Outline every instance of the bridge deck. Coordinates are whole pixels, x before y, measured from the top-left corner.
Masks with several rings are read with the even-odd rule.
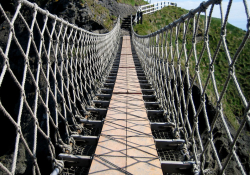
[[[89,173],[90,174],[107,174],[111,175],[126,174],[145,174],[143,175],[152,174],[162,174],[161,166],[159,161],[151,131],[146,111],[142,97],[140,86],[138,80],[131,50],[130,37],[124,35],[123,40],[120,61],[117,77],[110,104],[102,131],[96,150]]]

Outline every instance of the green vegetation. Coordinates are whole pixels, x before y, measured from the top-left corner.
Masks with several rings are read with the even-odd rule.
[[[182,16],[181,15],[188,13],[187,10],[176,7],[172,7],[168,6],[153,14],[143,16],[143,24],[137,24],[134,28],[137,33],[141,35],[145,35],[155,31],[167,25]],[[239,126],[239,121],[236,119],[242,119],[244,112],[244,106],[240,99],[232,79],[230,81],[222,101],[223,103],[223,110],[228,119],[236,130]],[[244,94],[248,102],[250,99],[250,50],[250,43],[248,38],[248,40],[236,62],[235,67],[235,74]],[[223,45],[220,45],[219,52],[214,65],[214,71],[216,83],[218,89],[218,93],[222,92],[226,79],[229,73],[228,70],[228,62]],[[226,41],[229,52],[232,59],[243,39],[246,33],[246,32],[230,24],[227,24],[226,29]],[[221,20],[217,18],[212,18],[209,33],[209,46],[212,59],[220,39],[221,29]],[[205,16],[200,15],[196,39],[197,43],[196,46],[198,60],[204,44],[204,32]],[[210,62],[208,58],[208,51],[206,49],[201,59],[200,66],[200,72],[203,88],[205,84],[208,75]],[[187,28],[187,37],[186,41],[187,52],[189,55],[192,45],[193,23],[193,19],[192,18]],[[213,105],[216,105],[216,97],[211,79],[210,80],[206,92]],[[193,78],[195,74],[195,58],[192,52],[189,63],[190,73]],[[183,32],[184,28],[182,23],[180,29],[180,33],[178,39],[179,52],[182,48]],[[181,56],[181,62],[182,70],[185,69],[184,53],[182,51]],[[175,39],[175,27],[173,31],[172,41],[174,50],[176,48]],[[167,36],[168,42],[171,37],[169,33]],[[160,40],[161,43],[165,43],[165,38]],[[175,54],[175,67],[177,62],[177,57]],[[197,77],[196,82],[197,84]]]
[[[143,24],[136,25],[134,28],[135,32],[141,35],[145,35],[153,32],[167,25],[177,19],[182,15],[188,13],[188,11],[187,10],[176,7],[172,7],[168,6],[152,14],[146,15],[143,16]]]
[[[92,12],[92,20],[96,21],[98,23],[103,25],[106,29],[110,30],[113,28],[114,24],[114,21],[118,18],[115,16],[110,14],[109,10],[105,7],[99,4],[97,0],[79,0],[80,4],[84,7],[85,5],[89,7]],[[118,3],[122,3],[127,4],[134,6],[142,5],[147,4],[148,4],[146,1],[142,0],[117,0]]]
[[[92,19],[100,24],[102,24],[106,29],[110,30],[112,29],[114,24],[114,19],[115,21],[116,17],[112,15],[110,15],[109,10],[105,7],[101,6],[103,5],[98,4],[96,0],[80,0],[80,2],[82,5],[83,6],[86,4],[90,9],[92,13]]]
[[[118,3],[122,3],[134,6],[138,6],[147,4],[149,3],[143,0],[117,0]]]

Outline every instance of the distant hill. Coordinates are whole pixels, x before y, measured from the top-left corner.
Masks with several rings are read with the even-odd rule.
[[[137,34],[144,35],[149,34],[171,23],[175,20],[179,18],[183,15],[188,13],[188,10],[177,7],[168,6],[159,11],[158,11],[153,14],[143,16],[143,24],[139,24],[133,27]],[[237,91],[231,79],[229,85],[223,100],[224,106],[223,105],[224,113],[228,119],[236,130],[239,126],[239,121],[241,120],[244,113],[244,108]],[[249,38],[243,50],[237,60],[235,67],[236,76],[239,83],[248,101],[250,100],[250,49],[250,43]],[[219,93],[222,91],[226,78],[228,75],[228,62],[224,50],[223,45],[219,49],[219,54],[215,61],[215,65],[214,67],[217,86]],[[227,24],[226,39],[228,50],[232,59],[242,40],[246,32],[230,24]],[[218,43],[220,39],[221,25],[221,19],[216,18],[212,18],[211,22],[211,26],[209,30],[209,45],[211,53],[212,59]],[[199,26],[197,36],[197,57],[202,49],[204,42],[204,21],[205,17],[201,15],[199,22]],[[200,67],[200,71],[201,77],[203,84],[203,88],[206,81],[207,76],[209,72],[209,62],[207,52],[205,52],[201,61]],[[192,40],[193,24],[191,19],[188,27],[187,38],[187,53],[191,48],[192,44]],[[211,81],[206,92],[209,98],[213,105],[216,105],[216,100],[214,90]],[[192,55],[189,66],[191,75],[193,76],[195,72],[195,60]],[[180,29],[180,34],[178,38],[179,51],[182,47],[183,31],[183,24]],[[182,58],[182,69],[184,70],[185,63]],[[174,47],[175,36],[174,34],[173,41],[173,45]]]
[[[123,18],[129,16],[127,15],[135,14],[137,10],[136,6],[147,4],[147,2],[143,0],[27,0],[38,4],[38,6],[49,11],[50,13],[55,14],[60,17],[78,26],[87,30],[101,33],[105,33],[111,30],[116,22],[119,15]],[[8,11],[11,16],[13,16],[18,0],[9,0],[7,1],[1,1],[0,3],[5,10]],[[0,14],[0,25],[4,19],[3,15]]]

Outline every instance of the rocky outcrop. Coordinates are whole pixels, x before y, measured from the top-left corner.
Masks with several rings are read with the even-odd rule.
[[[107,32],[112,29],[114,24],[116,20],[119,15],[123,18],[131,14],[135,14],[137,9],[138,8],[125,4],[117,3],[117,1],[115,0],[61,0],[47,1],[47,2],[40,0],[35,0],[35,2],[41,5],[45,9],[49,10],[50,13],[55,14],[60,17],[72,23],[89,31],[98,31],[101,33]]]
[[[99,33],[103,33],[107,32],[111,30],[116,20],[119,15],[123,18],[136,13],[137,8],[130,5],[118,3],[116,0],[51,0],[28,0],[31,2],[37,3],[40,7],[47,10],[51,13],[56,15],[72,23],[89,31],[95,31]],[[6,1],[1,2],[1,4],[5,10],[11,14],[15,13],[15,7],[18,1],[14,0]],[[3,17],[1,14],[0,21],[0,25],[3,21]]]

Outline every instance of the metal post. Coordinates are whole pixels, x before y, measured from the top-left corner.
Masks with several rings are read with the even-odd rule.
[[[137,12],[137,24],[139,24],[139,18],[140,14],[141,13]]]
[[[143,16],[143,12],[140,12],[141,22],[140,22],[142,25]]]

